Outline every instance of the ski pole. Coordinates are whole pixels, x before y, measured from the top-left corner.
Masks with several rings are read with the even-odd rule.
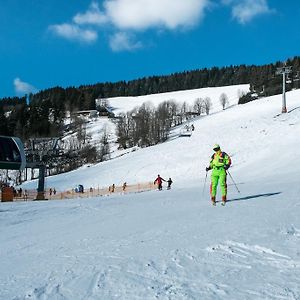
[[[240,192],[240,191],[237,186],[237,185],[234,180],[229,171],[227,170],[228,173],[230,177],[236,188],[238,192],[239,194]]]
[[[205,188],[207,179],[208,171],[206,171],[206,173],[204,185],[203,187],[202,196],[204,195]]]

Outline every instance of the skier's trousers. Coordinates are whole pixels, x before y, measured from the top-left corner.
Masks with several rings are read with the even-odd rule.
[[[210,188],[211,196],[214,197],[216,196],[218,183],[220,182],[220,184],[222,196],[227,196],[227,174],[225,169],[223,168],[213,168],[211,178],[211,184]]]

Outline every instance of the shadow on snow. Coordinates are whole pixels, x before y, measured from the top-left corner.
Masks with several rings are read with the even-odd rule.
[[[282,193],[283,192],[276,192],[272,193],[267,193],[254,195],[246,196],[244,197],[231,199],[227,200],[228,202],[235,201],[241,201],[253,199],[263,197],[268,197],[278,195]]]

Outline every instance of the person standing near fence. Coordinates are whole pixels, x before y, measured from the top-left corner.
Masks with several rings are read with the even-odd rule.
[[[25,201],[29,200],[28,199],[28,193],[26,189],[25,189],[23,194],[24,200]]]
[[[162,190],[162,181],[167,181],[165,180],[159,175],[158,175],[154,182],[154,184],[157,184],[158,186],[158,190]]]

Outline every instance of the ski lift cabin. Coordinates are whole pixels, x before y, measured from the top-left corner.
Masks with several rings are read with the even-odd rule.
[[[22,170],[25,168],[26,164],[26,160],[24,148],[23,144],[20,139],[16,137],[0,136],[0,169],[13,170]]]

